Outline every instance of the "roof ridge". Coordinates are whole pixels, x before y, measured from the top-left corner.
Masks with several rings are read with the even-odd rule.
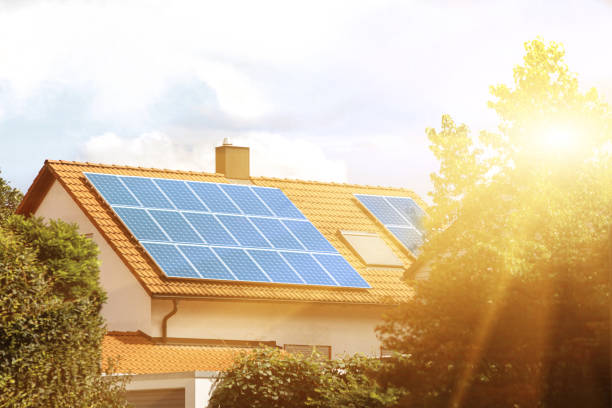
[[[277,181],[300,183],[323,185],[339,186],[364,188],[373,189],[380,189],[398,191],[402,191],[411,193],[416,194],[414,191],[403,187],[398,187],[362,184],[339,182],[322,181],[312,180],[295,179],[261,176],[251,177],[251,179],[255,179]]]
[[[223,173],[214,173],[202,171],[188,170],[177,170],[161,168],[135,166],[99,163],[62,160],[55,160],[47,159],[45,162],[49,164],[60,164],[93,166],[105,168],[119,169],[136,170],[156,172],[163,172],[177,174],[203,175],[226,177]],[[350,187],[372,189],[379,189],[395,191],[399,191],[416,194],[413,190],[402,187],[398,187],[374,185],[325,181],[310,180],[286,178],[263,176],[250,177],[251,180],[264,180],[290,182],[297,183],[336,186]]]
[[[177,170],[161,168],[148,167],[125,165],[86,162],[63,160],[55,160],[47,159],[44,163],[51,164],[57,164],[87,166],[93,166],[105,168],[119,169],[136,170],[156,172],[163,172],[179,174],[201,175],[218,176],[225,177],[225,175],[221,173],[213,173],[201,171],[187,170]]]

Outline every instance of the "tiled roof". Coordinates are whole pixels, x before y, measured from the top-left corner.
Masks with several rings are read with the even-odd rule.
[[[361,208],[354,197],[353,193],[405,196],[414,198],[420,205],[425,205],[413,192],[403,189],[305,181],[259,177],[250,179],[253,184],[281,189],[330,242],[356,269],[370,285],[372,289],[328,288],[218,281],[198,281],[167,278],[150,260],[148,256],[101,198],[93,190],[87,183],[83,172],[91,172],[224,183],[229,181],[221,174],[166,170],[60,161],[47,161],[26,196],[18,211],[22,213],[34,212],[53,179],[57,178],[149,293],[153,296],[185,296],[236,299],[383,304],[394,304],[407,299],[411,293],[411,288],[401,281],[404,270],[400,268],[376,268],[366,267],[341,238],[339,230],[353,230],[379,233],[407,267],[413,262],[413,258],[394,238]]]
[[[248,351],[249,348],[232,347],[215,345],[182,345],[157,343],[147,336],[139,332],[110,332],[103,338],[102,349],[102,362],[105,369],[110,358],[113,362],[114,373],[125,374],[137,374],[166,373],[192,371],[220,371],[228,369],[241,351]]]

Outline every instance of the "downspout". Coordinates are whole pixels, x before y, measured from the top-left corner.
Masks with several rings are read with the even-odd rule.
[[[167,322],[171,317],[177,313],[178,307],[178,300],[174,299],[172,299],[173,305],[173,309],[166,315],[164,317],[162,321],[162,342],[166,343],[167,341]]]

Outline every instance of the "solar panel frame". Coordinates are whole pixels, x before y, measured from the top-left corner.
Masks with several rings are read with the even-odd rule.
[[[106,201],[129,231],[133,234],[162,272],[172,278],[218,280],[257,283],[339,287],[357,289],[370,286],[356,285],[339,285],[336,279],[316,258],[317,253],[340,256],[336,250],[279,189],[253,186],[240,186],[242,192],[249,191],[247,195],[258,202],[259,209],[266,208],[268,216],[248,216],[225,190],[228,184],[93,173],[85,173],[90,183],[102,198]],[[129,204],[111,204],[107,199],[108,191],[103,192],[95,185],[111,180],[120,193],[120,202]],[[201,197],[203,191],[213,191],[221,201],[215,203],[214,209],[208,206],[209,197]],[[228,228],[223,221],[241,219],[242,228]],[[210,230],[210,225],[215,225],[214,230],[222,234],[212,239],[211,234],[202,234],[203,229]],[[245,242],[245,225],[250,226],[247,233],[257,238],[257,242]],[[303,271],[296,269],[290,260],[301,260],[306,267]],[[267,192],[278,200],[270,206],[265,202]],[[281,238],[273,237],[270,229],[279,229]],[[292,223],[306,230],[305,234],[298,228],[291,228],[284,223]],[[174,194],[185,194],[189,198],[184,202]],[[286,246],[280,242],[284,239],[292,243]],[[140,190],[137,194],[130,190],[130,186]],[[145,185],[152,191],[143,191]],[[141,199],[152,206],[145,206]],[[254,212],[243,205],[247,212]],[[206,267],[207,262],[214,266]]]

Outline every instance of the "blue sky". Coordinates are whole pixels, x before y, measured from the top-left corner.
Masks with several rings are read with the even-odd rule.
[[[612,1],[606,0],[556,1],[413,0],[397,1],[196,1],[148,2],[128,1],[0,1],[0,169],[4,178],[25,191],[46,158],[210,171],[214,170],[213,149],[225,136],[252,149],[252,174],[271,176],[408,187],[423,195],[429,190],[429,174],[438,166],[428,149],[425,128],[437,126],[444,112],[476,131],[495,128],[496,118],[486,107],[489,85],[512,82],[512,68],[522,60],[523,43],[538,36],[565,44],[568,62],[585,88],[596,87],[607,101],[612,101],[612,55],[609,44],[612,37]]]

